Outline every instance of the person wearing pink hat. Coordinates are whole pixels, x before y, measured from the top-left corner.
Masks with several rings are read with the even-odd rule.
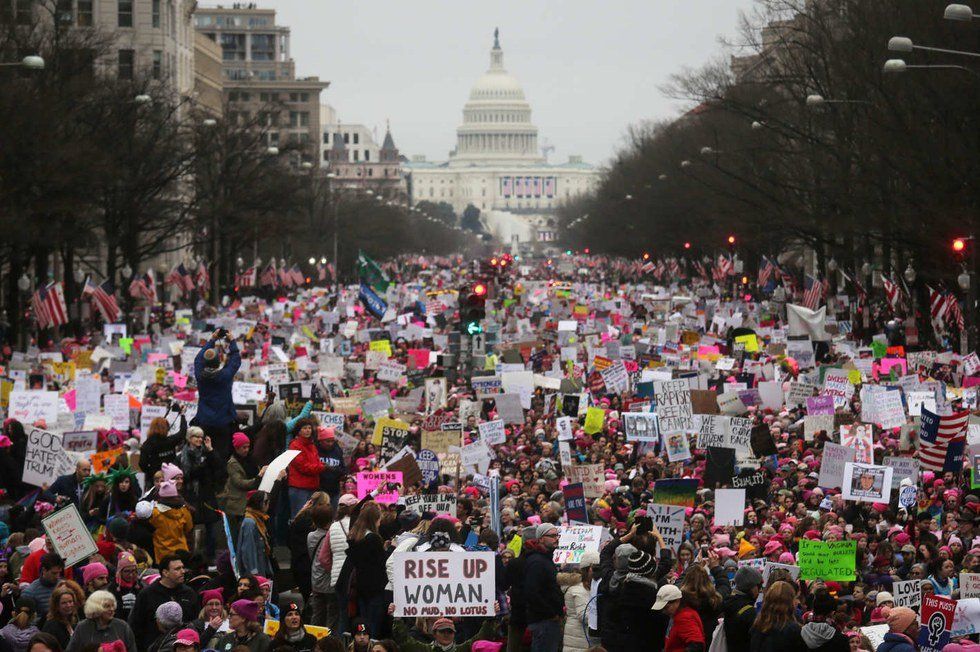
[[[82,568],[82,585],[88,595],[107,586],[109,582],[108,577],[109,574],[106,566],[100,562],[93,562]]]
[[[254,462],[249,456],[251,441],[245,433],[237,432],[231,437],[232,453],[226,464],[226,473],[227,477],[223,490],[217,496],[223,510],[228,517],[230,529],[233,538],[237,540],[239,530],[245,511],[248,491],[256,490],[267,467],[258,468]]]
[[[337,442],[335,429],[330,426],[321,426],[318,431],[316,447],[323,470],[320,475],[320,488],[330,496],[332,508],[336,509],[340,495],[340,481],[347,472],[343,452]]]
[[[261,606],[253,600],[241,599],[231,603],[228,620],[230,631],[219,637],[214,644],[214,649],[224,651],[240,645],[247,646],[251,652],[264,652],[270,647],[270,639],[263,631],[260,623],[261,613]]]

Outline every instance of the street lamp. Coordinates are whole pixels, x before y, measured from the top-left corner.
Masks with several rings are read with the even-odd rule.
[[[238,269],[242,269],[243,268],[245,263],[243,257],[239,255],[236,260],[236,265]]]
[[[964,22],[970,22],[974,18],[980,18],[980,15],[974,14],[972,9],[970,6],[962,4],[949,4],[944,11],[944,18],[948,20]]]
[[[28,292],[31,286],[31,281],[25,272],[18,278],[17,285],[18,289],[22,292]]]
[[[213,127],[217,125],[217,120],[212,118],[208,118],[203,120],[201,124],[206,127]]]
[[[862,275],[866,277],[871,275],[872,270],[872,266],[869,262],[865,262],[861,267],[861,271]]]
[[[827,263],[827,268],[830,273],[835,273],[838,268],[838,264],[836,260],[832,257]]]
[[[279,148],[274,146],[271,146],[266,149],[266,154],[270,156],[277,156],[279,153]]]
[[[133,274],[133,270],[127,262],[121,270],[120,270],[122,274],[124,279],[131,278]]]
[[[313,164],[311,162],[307,161],[303,161],[301,164],[301,168],[306,169],[308,170],[313,168]]]
[[[0,67],[21,66],[25,68],[37,70],[44,69],[45,65],[45,61],[41,56],[33,55],[23,57],[20,62],[8,62],[0,63]]]
[[[633,196],[630,194],[626,194],[624,198],[624,199],[628,201],[633,199]]]
[[[826,105],[831,104],[860,104],[871,105],[872,102],[865,100],[850,100],[828,99],[819,94],[811,94],[806,97],[805,101],[807,108],[816,109],[822,108]]]
[[[327,259],[325,256],[321,256],[320,261],[320,263],[324,265],[327,263]]]
[[[308,260],[308,264],[312,266],[316,264],[316,260],[315,258],[311,256]]]
[[[700,154],[703,156],[707,156],[719,154],[723,153],[708,146],[700,148]]]
[[[152,97],[147,94],[139,94],[134,97],[133,100],[134,103],[143,105],[152,103]]]
[[[759,121],[753,121],[751,124],[751,129],[757,131],[761,130],[765,127],[764,123],[763,123]]]
[[[74,279],[77,284],[81,284],[85,279],[85,275],[84,271],[80,268],[76,268],[73,275]]]
[[[901,36],[895,36],[889,39],[888,46],[888,51],[910,53],[914,50],[918,50],[971,57],[976,58],[980,58],[980,53],[931,47],[927,46],[915,45],[910,38]]]
[[[977,73],[968,67],[956,65],[910,65],[901,59],[888,59],[883,66],[883,72],[886,74],[899,74],[904,73],[908,70],[926,70],[930,69],[939,70],[961,70],[976,75]]]
[[[658,179],[662,181],[666,181],[668,179],[668,175],[664,173],[663,173],[659,175]]]
[[[690,167],[691,163],[691,161],[685,159],[685,160],[681,160],[680,167],[685,168]]]

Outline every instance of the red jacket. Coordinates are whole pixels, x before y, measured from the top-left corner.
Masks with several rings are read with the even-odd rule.
[[[692,608],[682,605],[674,615],[665,644],[664,652],[684,652],[689,645],[698,643],[705,644],[705,639],[703,627],[699,614]]]
[[[289,450],[297,450],[301,453],[293,459],[288,468],[288,486],[316,491],[320,489],[320,474],[325,467],[320,460],[316,445],[311,438],[297,437],[290,443]]]

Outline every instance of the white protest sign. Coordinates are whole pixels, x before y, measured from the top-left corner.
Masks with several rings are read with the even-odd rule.
[[[401,498],[399,502],[404,502],[407,510],[421,515],[426,512],[443,513],[454,515],[456,514],[457,497],[455,494],[418,494]]]
[[[844,465],[843,485],[843,497],[847,500],[852,500],[861,502],[888,503],[890,498],[893,471],[891,467],[849,462]]]
[[[659,429],[662,434],[684,433],[693,430],[693,413],[691,400],[690,387],[686,379],[679,379],[667,381],[654,382],[654,393],[657,405],[657,412],[659,419]]]
[[[894,470],[892,478],[892,488],[898,488],[904,478],[909,478],[913,484],[917,484],[919,472],[920,464],[919,460],[907,457],[891,456],[884,456],[883,464],[890,467]]]
[[[113,427],[124,431],[129,429],[130,421],[130,416],[129,397],[124,394],[108,394],[104,396],[104,407],[106,415],[110,417]]]
[[[628,412],[622,414],[622,419],[624,426],[624,430],[628,441],[637,441],[656,442],[660,436],[658,422],[658,415],[654,413],[644,412]]]
[[[39,487],[52,484],[57,477],[73,472],[75,464],[73,459],[63,450],[62,435],[40,429],[34,428],[29,432],[22,479],[24,483]]]
[[[829,369],[825,372],[824,381],[824,387],[822,393],[833,397],[834,401],[835,407],[845,407],[854,392],[854,386],[850,381],[848,372],[838,369]]]
[[[266,399],[266,385],[262,383],[232,382],[232,399],[234,404],[241,405],[252,403],[260,403]]]
[[[72,566],[96,553],[98,549],[93,539],[74,504],[69,505],[49,514],[42,519],[42,525],[57,554],[63,558],[66,567]]]
[[[399,383],[405,376],[407,368],[405,365],[392,361],[386,361],[379,364],[376,376],[378,380],[385,382]]]
[[[395,552],[393,556],[392,576],[395,610],[394,617],[438,616],[443,617],[486,617],[494,615],[495,587],[495,561],[493,552]]]
[[[558,434],[558,441],[569,441],[573,439],[573,433],[571,423],[571,417],[565,416],[556,418],[556,427]]]
[[[818,480],[818,486],[826,488],[840,488],[842,484],[845,464],[855,460],[855,450],[828,441],[824,446],[824,450]]]
[[[598,553],[605,531],[602,526],[582,525],[559,527],[559,539],[557,548],[553,551],[553,560],[556,565],[571,564],[579,564],[583,553],[587,551],[593,551]]]
[[[716,506],[714,516],[714,524],[717,526],[725,526],[729,525],[740,526],[743,524],[745,506],[746,502],[746,491],[744,488],[738,489],[728,489],[718,488],[715,493]]]
[[[481,468],[485,465],[489,465],[491,454],[486,440],[480,439],[470,444],[464,445],[460,450],[461,463],[464,467],[473,466]]]
[[[878,424],[882,429],[887,429],[900,427],[906,423],[906,417],[904,405],[903,406],[901,391],[896,389],[878,393],[875,396],[875,412],[878,419]]]
[[[345,416],[342,414],[319,411],[313,411],[312,413],[323,426],[332,427],[336,430],[343,430],[345,423]]]
[[[959,637],[971,635],[980,631],[980,598],[968,598],[957,600],[950,635],[952,637]]]
[[[59,406],[59,396],[57,391],[35,390],[12,390],[9,396],[8,417],[15,419],[26,426],[30,426],[38,421],[43,421],[47,426],[52,426],[57,422]]]
[[[915,608],[919,607],[921,600],[921,589],[920,585],[922,580],[908,580],[904,581],[893,582],[892,589],[895,607],[904,607]]]
[[[500,419],[481,423],[478,426],[480,438],[489,445],[499,445],[506,442],[506,438],[504,422]]]
[[[960,572],[960,598],[973,598],[980,597],[980,573]]]
[[[75,413],[93,414],[100,412],[101,392],[101,382],[98,378],[90,377],[81,377],[75,380]]]
[[[859,631],[867,637],[870,643],[870,648],[872,651],[877,649],[884,641],[884,636],[890,631],[888,624],[878,624],[880,625],[875,625],[860,627]]]
[[[86,430],[82,431],[67,431],[62,434],[62,445],[65,451],[78,452],[95,451],[98,433],[94,430]]]
[[[651,519],[653,524],[661,534],[667,547],[671,549],[676,553],[678,547],[683,541],[685,510],[683,506],[649,503],[646,508],[647,514]]]
[[[141,410],[140,427],[140,439],[145,440],[148,433],[151,422],[156,418],[165,418],[169,410],[168,406],[152,405],[143,405]]]
[[[271,461],[263,476],[259,485],[258,490],[268,493],[272,491],[274,485],[280,473],[287,468],[294,458],[301,453],[297,450],[287,450],[279,455]]]
[[[784,570],[788,571],[792,580],[796,581],[798,578],[801,570],[799,566],[772,562],[767,560],[762,573],[763,575],[763,583],[767,585],[770,573],[775,570]]]

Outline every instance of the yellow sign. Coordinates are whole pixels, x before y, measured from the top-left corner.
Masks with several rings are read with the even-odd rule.
[[[848,371],[848,379],[852,385],[856,385],[862,383],[862,376],[860,370],[854,369]]]
[[[588,407],[586,414],[586,419],[584,428],[585,434],[594,434],[599,432],[602,430],[604,422],[605,410],[595,407]]]
[[[123,447],[120,447],[106,451],[94,453],[90,457],[92,469],[92,473],[102,473],[108,471],[117,457],[123,453]]]
[[[305,631],[313,635],[316,639],[320,639],[329,636],[331,632],[330,628],[310,625],[304,625]],[[271,638],[275,636],[279,630],[280,626],[280,621],[267,618],[264,624],[264,633]]]
[[[372,440],[373,445],[378,446],[382,445],[384,432],[386,428],[391,429],[403,430],[408,431],[411,424],[396,419],[386,418],[380,418],[375,424]]]
[[[371,341],[369,347],[371,351],[380,351],[385,353],[389,357],[391,357],[392,353],[391,343],[390,340],[385,339],[383,340],[379,340]]]
[[[759,351],[759,344],[757,336],[754,334],[746,334],[746,335],[735,336],[735,342],[744,344],[744,350],[749,353],[754,353]]]
[[[52,374],[58,376],[65,380],[75,380],[76,367],[75,362],[70,361],[68,362],[51,362]]]

